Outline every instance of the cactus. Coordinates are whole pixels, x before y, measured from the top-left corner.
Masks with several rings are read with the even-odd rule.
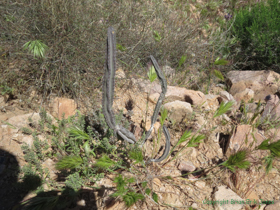
[[[107,47],[105,69],[105,73],[103,81],[103,89],[102,106],[102,110],[107,124],[109,128],[113,129],[115,134],[116,134],[124,140],[132,144],[136,143],[135,136],[129,131],[120,125],[116,125],[115,118],[112,108],[114,95],[115,74],[116,68],[116,39],[114,28],[109,26],[108,30]],[[151,128],[147,132],[144,140],[141,145],[142,147],[150,135],[152,131],[158,115],[161,105],[166,93],[167,89],[167,83],[165,78],[155,58],[151,54],[151,59],[156,71],[158,77],[161,83],[162,91],[156,105],[151,121]],[[150,159],[149,162],[160,162],[167,157],[170,150],[170,135],[167,128],[163,125],[163,130],[166,140],[165,150],[163,155],[158,159]]]

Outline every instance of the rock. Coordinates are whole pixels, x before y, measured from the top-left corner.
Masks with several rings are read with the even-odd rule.
[[[150,94],[148,97],[149,101],[155,104],[157,103],[158,99],[160,96],[160,94],[158,93],[152,93],[154,94]]]
[[[7,120],[7,122],[16,127],[19,129],[23,127],[28,127],[28,126],[30,122],[31,119],[34,123],[38,124],[38,123],[41,118],[39,113],[28,113],[30,114],[26,114],[12,117]],[[49,114],[48,116],[50,116]]]
[[[226,91],[221,91],[220,93],[220,97],[218,99],[220,103],[222,102],[226,103],[232,101],[233,103],[233,105],[231,111],[230,110],[227,114],[231,115],[235,114],[233,113],[237,111],[235,110],[238,110],[240,105],[240,102],[237,102],[231,94],[230,94]]]
[[[50,158],[46,159],[42,164],[42,167],[45,168],[47,168],[49,171],[50,178],[55,180],[57,177],[58,170],[56,170],[55,166],[55,162],[51,159]]]
[[[254,99],[254,91],[250,89],[247,88],[241,92],[235,94],[234,96],[235,100],[241,102],[242,99],[244,102],[248,102],[252,100],[250,99]]]
[[[188,89],[174,86],[167,86],[167,91],[165,97],[165,101],[169,102],[177,100],[182,101],[188,102],[192,105],[200,105],[205,101],[205,97],[203,93],[199,91],[189,90]],[[155,82],[151,83],[148,81],[140,79],[132,79],[132,83],[141,91],[143,91],[150,94],[149,100],[150,100],[155,103],[158,99],[159,95],[161,92],[161,86],[157,83]],[[153,93],[158,93],[156,94]]]
[[[124,79],[126,78],[125,72],[120,68],[116,71],[115,76],[115,78]]]
[[[179,170],[183,172],[183,171],[186,172],[191,172],[195,170],[196,168],[191,161],[184,161],[180,162],[180,163],[178,167]]]
[[[280,139],[280,131],[279,127],[278,129],[273,128],[267,131],[267,133],[268,137],[272,139],[272,141],[276,141]]]
[[[199,91],[189,90],[185,88],[178,87],[172,86],[167,86],[166,100],[169,101],[173,101],[178,100],[187,102],[191,104],[192,105],[201,105],[205,100],[205,95],[201,92]]]
[[[205,188],[206,184],[204,181],[196,181],[195,184],[198,188],[203,189]]]
[[[179,123],[180,122],[185,118],[190,115],[191,115],[193,111],[190,103],[185,102],[176,100],[177,101],[170,102],[165,104],[164,107],[164,108],[168,110],[170,119],[174,120],[174,121]]]
[[[222,101],[226,102],[231,101],[235,101],[234,97],[229,93],[226,91],[221,91],[220,94]]]
[[[239,210],[243,208],[244,203],[242,203],[242,201],[244,202],[245,201],[229,188],[225,186],[220,186],[216,192],[214,194],[214,201],[219,201],[219,203],[216,203],[215,208],[217,210]],[[234,201],[238,201],[234,203],[233,203]],[[223,202],[225,203],[220,203]]]
[[[16,131],[17,133],[18,129],[14,127],[6,125],[1,125],[0,128],[0,146],[1,150],[4,150],[15,156],[20,166],[22,166],[26,164],[25,160],[24,159],[24,155],[21,148],[21,144],[17,141],[17,136]],[[14,139],[16,140],[13,140]]]
[[[248,88],[254,91],[255,95],[254,96],[254,100],[257,101],[259,100],[264,101],[265,97],[269,94],[274,94],[277,92],[279,85],[279,80],[280,76],[277,72],[266,70],[262,70],[264,71],[231,71],[227,74],[227,78],[228,78],[231,85],[230,93],[235,97],[236,94],[240,93],[246,89],[247,88]]]
[[[220,96],[208,94],[209,95],[205,95],[206,103],[201,106],[208,110],[212,110],[214,111],[218,109],[219,107],[219,98]]]
[[[29,147],[30,149],[32,147],[33,143],[34,140],[32,136],[30,134],[29,136],[23,135],[24,136],[20,136],[20,140],[23,144],[23,142],[27,144]]]
[[[82,200],[77,201],[77,205],[80,206],[86,206],[86,203],[84,199],[80,199]]]
[[[266,210],[279,210],[280,208],[280,201],[274,201],[276,202],[272,201],[275,202],[271,204],[266,206],[265,209]]]
[[[167,78],[173,79],[175,75],[176,71],[175,73],[175,70],[170,67],[171,66],[166,65],[162,68],[165,76]]]
[[[2,96],[0,96],[0,104],[2,107],[5,103],[5,98]]]
[[[141,92],[149,93],[152,94],[156,92],[159,93],[161,92],[161,85],[157,82],[155,81],[151,83],[150,81],[142,79],[139,78],[139,79],[132,78],[131,80],[132,84],[135,88]]]
[[[154,178],[153,181],[153,183],[157,185],[157,186],[161,186],[161,182],[158,178]]]
[[[235,132],[231,137],[229,141],[229,143],[226,154],[229,155],[235,153],[241,149],[249,148],[253,148],[257,146],[262,143],[265,139],[265,135],[264,137],[259,131],[257,128],[253,133],[251,125],[237,125]],[[251,134],[253,134],[256,140],[256,142],[254,139]]]
[[[64,98],[60,98],[56,97],[52,102],[50,105],[50,111],[51,115],[58,118],[58,119],[62,119],[63,114],[65,114],[64,116],[66,120],[69,116],[73,116],[76,113],[77,105],[73,99]]]
[[[150,138],[155,137],[155,134],[156,136],[161,125],[160,122],[155,122],[154,127],[150,136],[148,139],[152,139]],[[151,127],[151,121],[147,121],[145,129],[146,129],[147,132]]]
[[[259,106],[255,103],[247,103],[245,104],[246,108],[246,111],[249,113],[255,113],[257,110],[257,106]],[[260,112],[261,108],[261,106],[259,109]]]
[[[280,105],[279,99],[277,95],[269,95],[264,99],[267,101],[266,105],[262,114],[261,121],[262,122],[266,121],[264,120],[269,120],[271,122],[279,119],[280,115],[280,108],[279,103]]]
[[[251,193],[247,195],[246,198],[246,199],[251,201],[251,204],[259,204],[259,197],[254,190],[250,192]]]

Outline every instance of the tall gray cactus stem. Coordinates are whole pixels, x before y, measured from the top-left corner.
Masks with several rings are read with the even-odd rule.
[[[129,142],[133,144],[137,141],[136,140],[133,134],[121,126],[120,125],[116,125],[114,114],[112,109],[114,94],[115,77],[116,65],[116,39],[115,32],[113,28],[114,27],[109,27],[108,30],[107,49],[106,54],[105,73],[103,81],[103,89],[102,108],[105,119],[106,122],[108,126],[124,140]]]
[[[159,98],[158,99],[153,115],[151,119],[151,126],[149,130],[147,131],[146,136],[142,144],[143,145],[149,137],[152,132],[155,123],[157,119],[157,117],[159,113],[162,103],[165,97],[165,95],[167,91],[167,83],[165,78],[157,62],[153,56],[152,55],[150,56],[153,64],[154,65],[157,76],[161,83],[162,92],[161,93]]]
[[[112,110],[114,91],[116,64],[116,43],[115,32],[113,28],[109,26],[108,30],[107,49],[106,56],[105,73],[103,81],[103,89],[102,108],[106,123],[116,133],[124,140],[130,143],[135,144],[136,140],[134,135],[122,126],[116,124],[114,114]],[[151,121],[151,127],[147,133],[144,142],[141,144],[143,145],[150,135],[155,123],[163,100],[165,96],[167,89],[167,83],[165,78],[159,66],[153,56],[151,56],[151,59],[155,68],[158,77],[161,83],[162,91],[159,98],[154,111]],[[164,154],[158,159],[152,159],[148,162],[160,162],[167,157],[170,150],[170,135],[166,127],[163,125],[163,131],[166,138],[166,142]]]
[[[105,74],[103,80],[103,90],[102,107],[105,120],[107,124],[111,129],[115,130],[116,125],[115,120],[114,114],[112,110],[113,99],[114,95],[114,82],[115,73],[116,65],[115,67],[116,52],[116,48],[115,50],[116,43],[115,32],[113,28],[109,26],[108,31],[107,48],[106,53]]]

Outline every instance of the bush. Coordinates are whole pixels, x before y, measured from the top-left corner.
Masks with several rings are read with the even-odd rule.
[[[201,31],[202,23],[197,23],[192,20],[184,5],[184,10],[180,11],[174,10],[173,6],[158,0],[154,1],[117,1],[105,0],[101,1],[83,0],[70,0],[66,1],[44,0],[30,2],[29,0],[19,0],[14,3],[0,2],[1,40],[1,45],[14,46],[9,48],[8,64],[17,59],[27,64],[21,66],[20,74],[9,70],[3,77],[10,86],[18,86],[17,81],[28,81],[28,86],[19,88],[19,94],[33,86],[41,93],[59,92],[69,97],[76,98],[80,94],[93,96],[92,90],[100,87],[104,70],[106,33],[108,27],[113,26],[116,30],[117,36],[118,66],[134,74],[141,74],[149,61],[150,54],[154,55],[161,65],[167,64],[174,68],[178,67],[178,71],[183,71],[186,66],[192,63],[195,57],[197,64],[208,64],[209,56],[205,59],[208,54],[208,46],[201,37]],[[41,39],[41,51],[34,51],[34,43],[38,43]],[[184,64],[177,65],[182,56],[186,57]],[[34,58],[34,54],[39,55],[44,55],[44,59]],[[23,46],[28,46],[29,53]],[[5,69],[9,67],[1,67]]]
[[[236,19],[232,18],[231,22],[235,21],[234,22],[232,27],[230,33],[231,38],[236,37],[236,43],[231,50],[231,54],[237,64],[236,68],[237,67],[241,69],[254,69],[256,70],[268,68],[279,69],[280,42],[280,5],[278,0],[268,0],[268,3],[261,2],[253,6],[252,8],[248,7],[239,10],[236,14]]]

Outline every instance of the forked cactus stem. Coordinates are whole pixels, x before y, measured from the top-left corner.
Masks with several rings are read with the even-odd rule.
[[[103,81],[103,89],[102,108],[105,120],[110,129],[113,129],[115,133],[116,133],[124,140],[132,144],[136,143],[135,135],[120,125],[116,125],[115,118],[112,108],[114,95],[115,74],[116,68],[116,38],[115,31],[112,26],[108,28],[107,49],[106,54],[105,73]],[[157,118],[163,100],[164,100],[167,89],[167,83],[165,78],[158,64],[153,56],[151,54],[151,59],[156,71],[157,76],[161,83],[162,91],[156,105],[153,115],[151,119],[151,128],[147,132],[144,140],[141,145],[142,146],[147,140],[151,133]],[[166,142],[164,154],[158,159],[151,159],[147,162],[160,162],[165,159],[168,155],[170,150],[170,135],[167,128],[163,125],[163,131],[166,138]]]

